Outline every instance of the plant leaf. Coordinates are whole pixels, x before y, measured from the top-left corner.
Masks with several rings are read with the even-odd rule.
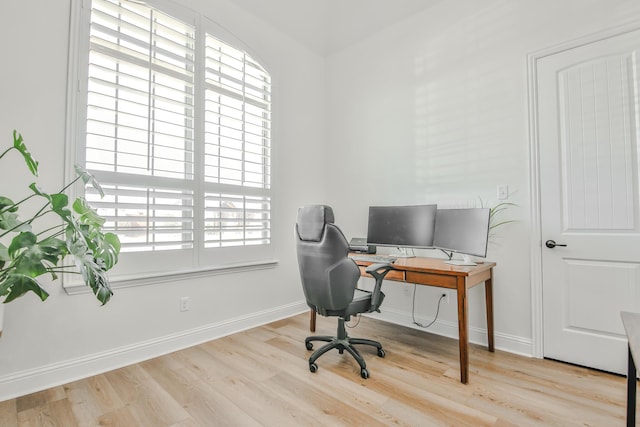
[[[50,267],[58,266],[58,264],[67,253],[67,248],[62,240],[51,238],[29,247],[14,260],[15,271],[27,276],[36,277],[48,272]],[[52,272],[53,278],[55,278],[55,273]]]
[[[105,270],[110,270],[118,261],[118,257],[120,249],[120,242],[117,236],[112,233],[105,233],[101,239],[93,239],[96,241],[97,245],[93,253],[96,258],[102,261]]]
[[[51,266],[56,266],[68,252],[65,242],[59,239],[51,237],[39,242],[33,242],[33,233],[22,233],[13,239],[12,244],[9,249],[9,254],[13,261],[13,268],[16,273],[31,277],[36,277],[48,272]],[[54,279],[56,274],[52,272]],[[16,243],[14,248],[14,240]]]
[[[78,220],[82,223],[88,225],[92,228],[98,228],[102,227],[105,222],[105,219],[98,215],[96,211],[92,209],[86,200],[82,197],[77,197],[73,204],[73,209],[79,216]]]
[[[12,200],[6,197],[2,196],[0,196],[0,211],[5,210],[8,212],[14,212],[18,210],[18,208]],[[6,209],[8,206],[9,209]]]
[[[74,252],[73,255],[76,266],[80,272],[85,283],[90,286],[95,296],[103,305],[107,303],[113,294],[108,282],[105,271],[94,259],[90,251],[83,253]]]
[[[24,143],[22,135],[18,133],[15,129],[13,132],[14,144],[14,148],[18,150],[22,155],[28,168],[34,176],[38,176],[38,163],[33,157],[29,151]]]
[[[0,269],[4,268],[4,266],[6,262],[11,260],[11,259],[8,252],[8,248],[0,242]]]
[[[57,193],[55,194],[49,195],[49,200],[53,211],[64,220],[68,222],[70,215],[71,217],[71,212],[68,208],[68,195],[61,193]]]
[[[70,253],[86,285],[90,286],[96,297],[103,305],[107,303],[113,294],[105,273],[117,263],[120,249],[120,242],[116,234],[103,232],[102,227],[106,221],[87,202],[84,198],[77,198],[70,207],[68,194],[64,194],[69,184],[57,193],[50,194],[44,191],[34,182],[29,187],[34,194],[22,200],[19,204],[35,195],[46,199],[47,203],[25,223],[18,218],[18,206],[9,198],[0,195],[0,229],[16,232],[8,247],[0,243],[0,295],[5,296],[5,302],[10,302],[30,291],[35,293],[44,301],[49,295],[35,279],[39,276],[49,272],[53,279],[57,279],[56,271],[65,268],[57,265]],[[54,236],[60,235],[58,226],[51,227],[39,234],[42,235],[55,229],[51,237],[38,241],[39,236],[32,232],[31,222],[50,212],[56,213],[66,224],[64,230],[66,242]],[[38,163],[28,150],[21,135],[14,131],[14,145],[4,153],[14,148],[21,153],[30,171],[37,176]],[[93,175],[77,165],[75,170],[86,186],[91,185],[104,197],[103,190]],[[4,231],[1,235],[7,235],[9,231]]]
[[[29,187],[34,193],[41,196],[46,197],[48,196],[48,194],[44,192],[37,186],[35,182],[31,184],[30,183]]]
[[[507,220],[494,224],[492,224],[491,228],[496,228],[496,227],[511,223],[518,222],[515,220]]]
[[[11,230],[17,232],[27,231],[31,231],[31,225],[25,222],[23,222],[19,219],[17,214],[9,211],[0,212],[0,229],[7,230]]]
[[[99,261],[106,271],[110,270],[117,262],[121,245],[117,236],[112,233],[102,233],[101,228],[93,224],[80,224],[73,222],[68,224],[65,232],[68,246],[72,254],[79,256],[89,251],[98,263]]]
[[[490,208],[490,223],[489,228],[492,232],[496,228],[509,223],[516,222],[516,220],[507,220],[499,221],[498,218],[502,212],[513,206],[517,206],[517,204],[510,202],[501,202]],[[490,232],[490,236],[494,236],[496,235]]]
[[[102,197],[104,197],[104,192],[101,186],[96,179],[92,174],[82,167],[78,165],[74,165],[76,173],[82,180],[85,185],[90,183],[93,188],[97,190]]]
[[[68,208],[68,196],[63,193],[59,193],[49,194],[41,190],[36,184],[37,183],[32,183],[29,187],[35,194],[44,198],[48,201],[52,211],[56,213],[63,221],[67,222],[71,221],[71,212]]]
[[[22,249],[27,248],[33,245],[37,242],[37,236],[31,232],[21,232],[13,238],[11,243],[8,249],[9,256],[14,260],[17,256],[17,255]]]
[[[67,228],[67,241],[72,243],[82,237],[88,248],[97,262],[103,266],[105,271],[111,269],[117,262],[120,249],[120,242],[117,236],[112,233],[103,234],[102,229],[105,219],[97,214],[91,207],[84,198],[77,198],[73,204],[74,212],[79,215],[78,220],[79,224],[70,224]]]
[[[120,245],[119,239],[113,233],[102,234],[100,228],[74,222],[68,225],[65,231],[67,238],[67,246],[74,260],[76,267],[80,272],[86,285],[90,286],[95,296],[103,305],[108,302],[113,293],[110,287],[106,273],[117,261]]]
[[[49,294],[39,285],[38,281],[31,277],[20,274],[9,274],[0,284],[0,295],[6,295],[4,303],[8,303],[30,291],[34,292],[43,302],[48,298]]]

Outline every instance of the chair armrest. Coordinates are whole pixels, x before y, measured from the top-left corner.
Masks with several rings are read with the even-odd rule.
[[[375,277],[379,274],[380,274],[384,277],[388,272],[389,271],[393,269],[393,265],[389,263],[376,263],[370,265],[366,267],[365,272]],[[377,273],[377,270],[382,270],[382,273]]]
[[[388,272],[394,269],[392,264],[384,263],[379,263],[368,266],[364,271],[369,274],[374,278],[376,282],[372,293],[371,302],[371,311],[379,311],[379,307],[382,301],[381,294],[381,288],[384,278]]]

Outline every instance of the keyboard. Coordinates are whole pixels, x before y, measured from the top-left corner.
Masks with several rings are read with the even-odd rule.
[[[352,255],[351,258],[355,261],[365,262],[378,263],[391,263],[395,262],[397,258],[392,256],[380,255],[362,254],[364,255]]]

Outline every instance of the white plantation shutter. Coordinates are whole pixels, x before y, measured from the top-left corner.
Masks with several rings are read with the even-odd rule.
[[[106,197],[101,199],[93,192],[87,192],[87,198],[108,221],[106,227],[118,234],[125,250],[150,250],[192,248],[194,241],[194,83],[195,28],[148,7],[137,3],[99,0],[92,3],[90,32],[85,159],[85,167],[94,173],[105,189]]]
[[[205,154],[204,178],[207,191],[205,195],[205,247],[268,243],[270,238],[270,199],[267,192],[270,186],[270,77],[263,68],[243,52],[225,44],[212,36],[206,35],[205,82],[205,132],[204,136]],[[245,194],[222,193],[231,186],[246,187]]]
[[[235,246],[239,244],[256,245],[268,243],[270,236],[270,200],[265,197],[254,197],[236,194],[205,193],[205,247]]]
[[[269,166],[270,150],[270,79],[267,73],[244,53],[224,44],[208,34],[206,40],[206,66],[205,123],[206,168],[205,181],[265,188],[270,186]]]
[[[86,196],[93,207],[98,209],[99,213],[107,219],[107,226],[117,233],[125,249],[129,251],[136,251],[192,248],[194,243],[194,221],[193,192],[189,190],[162,188],[156,186],[110,185],[102,185],[105,194],[102,199],[93,188],[88,188]]]
[[[86,128],[78,152],[79,163],[96,176],[106,194],[102,199],[91,187],[86,189],[86,198],[107,220],[105,228],[118,234],[125,252],[195,251],[201,255],[187,257],[191,260],[204,260],[206,248],[253,247],[271,244],[271,81],[269,73],[244,51],[231,46],[203,30],[206,20],[189,13],[177,18],[140,1],[92,0],[89,14],[86,89],[86,109],[77,108]],[[207,261],[195,261],[197,268]]]

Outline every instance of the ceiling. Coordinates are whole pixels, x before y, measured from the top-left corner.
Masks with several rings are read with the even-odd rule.
[[[259,17],[320,55],[325,56],[352,44],[424,9],[431,7],[444,0],[233,0],[233,4]]]

